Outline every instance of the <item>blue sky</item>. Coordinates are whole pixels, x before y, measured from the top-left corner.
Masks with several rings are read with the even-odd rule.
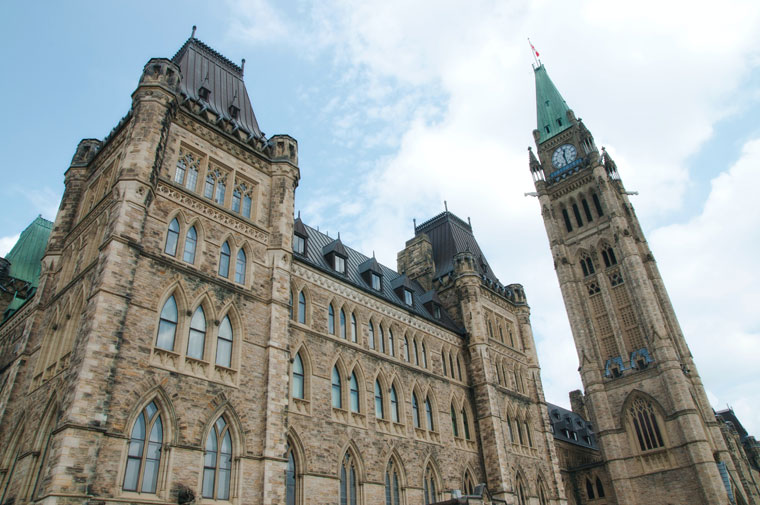
[[[0,89],[5,98],[0,133],[6,183],[0,186],[0,254],[6,253],[17,235],[38,213],[53,220],[63,188],[63,174],[81,137],[103,138],[127,111],[143,65],[152,57],[171,57],[198,24],[197,36],[235,62],[246,58],[246,84],[260,125],[265,134],[288,133],[298,140],[302,176],[295,203],[307,223],[341,236],[347,243],[390,266],[412,232],[412,219],[424,220],[443,210],[443,199],[458,216],[471,217],[477,239],[502,283],[522,282],[528,295],[547,399],[567,406],[566,391],[580,386],[576,357],[536,201],[522,194],[533,190],[525,153],[536,121],[531,58],[526,39],[529,35],[564,98],[616,160],[627,189],[641,193],[632,198],[714,407],[732,405],[749,430],[760,435],[760,378],[756,371],[760,356],[760,272],[753,253],[760,245],[760,210],[750,189],[760,182],[760,9],[756,1],[693,2],[644,0],[628,6],[606,1],[434,1],[369,0],[360,4],[337,0],[312,3],[231,0],[224,2],[50,2],[33,10],[18,1],[4,6],[0,35],[5,70]]]

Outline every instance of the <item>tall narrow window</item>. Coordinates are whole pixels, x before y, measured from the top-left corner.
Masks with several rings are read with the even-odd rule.
[[[344,339],[346,338],[346,318],[344,310],[341,308],[339,316],[340,332],[340,337]]]
[[[459,437],[459,432],[456,413],[453,403],[451,406],[450,413],[451,417],[452,429],[454,437]]]
[[[298,299],[298,322],[304,324],[305,322],[306,305],[305,296],[303,292],[304,291],[300,291]]]
[[[593,500],[595,497],[595,493],[594,488],[591,482],[587,477],[585,480],[586,493],[588,498],[589,499]]]
[[[178,312],[176,302],[174,296],[171,296],[165,303],[161,311],[157,338],[156,347],[163,349],[173,351],[174,347],[175,337],[178,318]]]
[[[358,382],[355,371],[351,373],[350,382],[350,410],[353,412],[360,413],[359,390]]]
[[[337,365],[333,367],[332,376],[332,408],[342,408],[342,394],[341,379],[339,371]]]
[[[595,482],[596,484],[597,497],[601,498],[605,496],[604,489],[601,481],[599,477],[597,477]]]
[[[461,382],[462,380],[461,363],[459,355],[457,355],[457,357],[456,361],[458,378]]]
[[[183,252],[183,260],[186,262],[191,264],[194,263],[197,241],[197,232],[194,226],[188,230],[185,241]]]
[[[429,465],[425,472],[423,485],[424,491],[424,495],[425,505],[429,505],[438,501],[437,496],[436,482],[434,474],[432,469]]]
[[[190,328],[188,337],[187,356],[195,359],[202,360],[205,346],[206,324],[205,314],[201,305],[195,311],[191,320]]]
[[[382,325],[379,325],[379,349],[381,353],[385,353],[386,352],[385,345],[385,340],[384,331]]]
[[[233,190],[232,199],[232,211],[238,213],[240,212],[241,200],[241,194],[240,189],[236,188]]]
[[[434,432],[433,416],[432,405],[429,396],[425,399],[425,409],[426,413],[427,429]]]
[[[441,357],[443,370],[443,374],[446,376],[448,375],[447,362],[446,357],[444,352],[442,350],[441,355]]]
[[[423,368],[427,368],[428,366],[426,348],[424,341],[421,345],[422,357],[422,364]]]
[[[371,272],[371,284],[373,289],[377,291],[381,290],[381,276],[373,272]]]
[[[215,178],[213,174],[209,173],[206,178],[205,182],[204,191],[204,196],[210,199],[213,197],[215,181]]]
[[[544,486],[539,481],[538,489],[539,505],[548,505],[548,500],[547,502],[546,494],[544,490]]]
[[[215,196],[214,200],[217,204],[222,205],[224,204],[226,188],[226,184],[224,179],[218,179],[217,182]]]
[[[592,194],[592,200],[594,204],[597,213],[600,217],[604,215],[600,202],[597,195],[596,194]]]
[[[517,505],[527,505],[525,490],[521,480],[518,477],[517,483],[515,487],[517,496]]]
[[[562,213],[567,232],[571,232],[573,228],[570,219],[569,215],[566,208],[562,208]]]
[[[393,334],[392,329],[388,328],[388,346],[389,354],[394,357],[395,357],[395,347]]]
[[[123,486],[123,490],[147,493],[155,493],[156,491],[163,435],[163,428],[160,414],[154,402],[150,402],[142,411],[136,420],[131,433],[126,467]],[[146,433],[149,435],[146,444]]]
[[[645,451],[665,446],[653,408],[651,404],[641,399],[637,399],[629,410],[629,413],[639,444],[641,450]]]
[[[378,379],[375,382],[375,410],[376,418],[384,419],[383,395],[382,388]]]
[[[369,332],[369,348],[371,349],[375,349],[375,339],[374,326],[372,322],[373,321],[370,321],[368,326]]]
[[[583,226],[583,222],[580,214],[579,209],[576,203],[572,204],[573,213],[575,217],[578,227],[582,227]]]
[[[408,336],[404,336],[402,353],[405,361],[408,362],[410,361],[409,346]]]
[[[513,444],[516,442],[511,418],[507,417],[507,424],[510,438],[510,442]]]
[[[404,301],[406,305],[411,306],[413,305],[413,294],[411,290],[405,289],[404,292]]]
[[[197,160],[188,167],[188,175],[185,186],[188,190],[193,191],[197,190],[196,189],[199,171],[198,166],[199,161]]]
[[[252,202],[252,197],[247,194],[246,193],[243,197],[242,211],[242,215],[247,218],[250,218],[251,214]]]
[[[413,342],[413,350],[415,365],[419,366],[419,361],[418,348],[416,339],[414,339]]]
[[[204,468],[202,488],[202,497],[221,500],[229,500],[232,456],[232,442],[228,425],[223,416],[219,417],[208,434],[206,441],[204,459]]]
[[[235,274],[235,282],[241,284],[245,283],[246,268],[247,262],[246,255],[245,251],[241,248],[238,252],[236,257]]]
[[[175,182],[179,184],[183,184],[185,179],[186,169],[186,160],[181,156],[177,163],[175,173]]]
[[[450,353],[448,357],[449,359],[449,360],[451,375],[452,378],[456,378],[455,376],[455,372],[452,355]]]
[[[296,478],[297,474],[296,469],[296,464],[294,454],[292,447],[288,446],[287,455],[287,465],[285,482],[286,480],[286,505],[296,505]]]
[[[293,320],[293,293],[291,290],[289,293],[289,306],[288,304],[289,319]]]
[[[229,274],[229,269],[231,253],[230,248],[228,242],[225,241],[221,248],[220,259],[218,273],[221,276],[226,278]]]
[[[304,399],[305,391],[305,380],[303,362],[299,351],[296,355],[293,362],[293,378],[291,388],[291,393],[294,398]]]
[[[355,465],[352,456],[347,452],[342,463],[340,473],[340,505],[357,505],[357,478]]]
[[[216,364],[224,367],[231,368],[231,362],[233,339],[233,332],[229,316],[225,316],[221,323],[220,323],[217,341],[216,358]]]
[[[461,412],[462,416],[464,432],[465,439],[469,441],[471,439],[469,427],[469,422],[467,414],[465,408],[463,407]]]
[[[178,221],[175,217],[170,223],[168,228],[166,241],[165,248],[165,253],[174,256],[176,256],[179,233],[180,229]]]
[[[328,333],[334,335],[335,333],[335,316],[334,309],[332,304],[329,304],[328,309]]]
[[[293,248],[294,252],[301,255],[305,254],[305,239],[302,237],[298,235],[294,235],[293,244]]]
[[[524,427],[528,445],[529,447],[533,447],[533,445],[531,433],[529,425],[526,420],[526,422],[524,422]]]
[[[391,420],[396,423],[400,422],[399,410],[398,399],[396,391],[395,385],[392,385],[390,389],[390,400],[391,416]]]
[[[393,459],[391,459],[388,464],[385,474],[385,489],[386,505],[401,505],[400,496],[399,476]]]
[[[592,215],[587,201],[584,197],[581,201],[585,216],[587,221],[590,222],[592,221]]]
[[[417,398],[416,393],[412,393],[412,404],[413,422],[415,428],[421,428],[420,414],[418,402]]]
[[[355,315],[352,312],[351,317],[351,341],[355,343],[357,342],[357,323]]]

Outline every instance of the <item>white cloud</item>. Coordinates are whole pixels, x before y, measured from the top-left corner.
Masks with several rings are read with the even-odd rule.
[[[5,257],[16,243],[19,238],[19,234],[12,236],[0,237],[0,257]]]

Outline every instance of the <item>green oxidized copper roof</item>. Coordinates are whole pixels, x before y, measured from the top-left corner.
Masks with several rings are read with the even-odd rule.
[[[534,69],[536,86],[537,118],[537,128],[540,133],[540,143],[551,138],[561,132],[569,128],[571,124],[567,117],[567,112],[569,108],[552,81],[549,77],[543,64]]]
[[[41,267],[41,263],[53,225],[53,223],[39,216],[21,233],[17,242],[5,258],[11,262],[10,276],[30,283],[34,287],[38,286]]]

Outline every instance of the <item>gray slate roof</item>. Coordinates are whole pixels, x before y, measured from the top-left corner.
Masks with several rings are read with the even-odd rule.
[[[393,270],[377,262],[382,276],[382,288],[380,292],[372,289],[368,282],[361,276],[360,265],[372,259],[349,247],[343,246],[347,255],[345,275],[335,272],[330,264],[326,261],[323,250],[337,240],[326,235],[307,225],[303,225],[299,218],[294,225],[300,229],[305,229],[307,235],[305,255],[294,253],[294,259],[300,261],[318,269],[342,281],[352,285],[370,294],[386,301],[460,335],[464,335],[464,330],[458,327],[454,321],[449,317],[445,310],[441,310],[441,319],[436,319],[423,305],[423,300],[430,299],[430,295],[426,296],[423,288],[415,281],[410,280]],[[398,296],[394,290],[394,284],[402,283],[410,288],[413,293],[413,306],[406,305],[403,299]]]
[[[553,427],[554,434],[554,438],[560,440],[576,445],[592,449],[598,450],[598,447],[592,424],[577,413],[547,402],[547,410],[549,414],[549,419]],[[577,435],[577,440],[572,437],[573,432]],[[564,430],[568,430],[567,435]]]
[[[209,110],[229,121],[233,122],[242,130],[257,137],[262,137],[243,79],[243,69],[219,53],[196,38],[190,37],[171,60],[180,67],[182,78],[180,85],[182,94],[192,100],[207,105]],[[210,90],[208,102],[201,100],[199,90],[202,86]],[[232,104],[239,109],[238,118],[234,119],[230,111]]]

